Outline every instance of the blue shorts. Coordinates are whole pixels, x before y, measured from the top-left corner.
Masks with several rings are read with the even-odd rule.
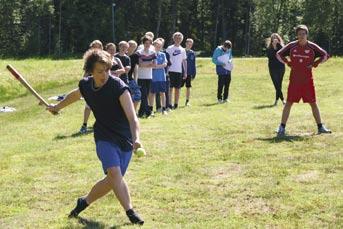
[[[111,142],[98,140],[97,142],[96,140],[96,149],[97,155],[102,164],[103,169],[105,174],[107,174],[107,169],[113,167],[120,167],[121,173],[123,177],[127,169],[132,156],[132,151],[126,151],[126,152],[122,150],[115,144]]]
[[[139,102],[141,99],[141,93],[140,88],[137,84],[135,80],[131,80],[130,82],[129,80],[129,87],[131,94],[131,95],[133,102]]]
[[[167,88],[166,87],[166,82],[164,81],[155,81],[157,82],[152,81],[151,88],[151,93],[165,93]]]

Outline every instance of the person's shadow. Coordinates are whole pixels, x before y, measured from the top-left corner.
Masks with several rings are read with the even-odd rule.
[[[202,105],[202,106],[207,107],[216,106],[217,105],[221,105],[217,102],[213,103],[207,103]]]
[[[263,109],[277,107],[273,104],[269,105],[261,105],[255,106],[252,108],[259,110]]]
[[[88,229],[102,229],[106,228],[105,224],[104,224],[100,222],[89,219],[87,219],[79,216],[75,219],[77,219],[79,223],[83,225],[84,227],[81,228]],[[125,223],[121,225],[114,225],[109,228],[112,229],[118,229],[122,227],[123,226],[127,226],[132,224],[129,223]]]
[[[315,136],[312,134],[313,135],[308,134],[310,135],[302,135],[304,136],[298,135],[293,135],[277,136],[266,138],[256,138],[256,140],[269,142],[272,143],[288,142],[292,142],[303,141],[311,137],[311,136]]]
[[[72,138],[79,137],[93,133],[94,131],[92,127],[89,127],[85,133],[83,133],[77,132],[70,135],[62,135],[58,134],[54,139],[55,140],[61,140],[69,138]]]

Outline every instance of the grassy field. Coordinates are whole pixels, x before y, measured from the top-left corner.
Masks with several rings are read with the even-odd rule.
[[[183,107],[167,116],[158,115],[154,118],[141,120],[141,139],[149,154],[143,158],[133,158],[126,176],[131,192],[134,206],[146,221],[144,228],[343,228],[343,106],[342,73],[343,59],[333,58],[314,71],[318,99],[324,121],[334,132],[330,135],[315,135],[316,127],[309,106],[301,103],[293,108],[288,125],[289,137],[277,139],[274,132],[280,121],[282,106],[270,107],[274,100],[274,90],[266,66],[266,58],[247,59],[236,59],[230,95],[231,103],[216,105],[216,77],[213,66],[208,59],[199,59],[198,64],[198,74],[193,84],[191,107]],[[82,60],[69,60],[63,61],[30,59],[26,60],[0,60],[0,105],[16,106],[17,113],[0,113],[0,228],[132,228],[113,194],[107,195],[81,214],[83,220],[69,220],[66,216],[74,206],[76,198],[88,192],[94,183],[103,176],[100,164],[96,156],[92,134],[80,136],[75,135],[82,122],[83,102],[76,103],[65,109],[62,114],[56,117],[49,114],[5,71],[5,64],[12,63],[46,97],[67,92],[76,86],[81,74]],[[283,91],[286,92],[288,77],[287,71]],[[184,104],[184,90],[180,101]]]

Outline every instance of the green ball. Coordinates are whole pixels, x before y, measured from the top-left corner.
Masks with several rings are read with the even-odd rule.
[[[146,155],[146,153],[144,149],[142,148],[138,148],[133,152],[139,157],[141,157]]]

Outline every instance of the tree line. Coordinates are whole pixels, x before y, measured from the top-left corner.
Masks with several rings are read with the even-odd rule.
[[[157,36],[165,38],[168,44],[174,31],[181,31],[185,37],[191,37],[195,41],[194,49],[200,51],[200,55],[206,56],[211,55],[213,49],[225,39],[232,40],[234,55],[255,56],[265,55],[266,39],[274,32],[280,33],[287,42],[295,39],[294,27],[299,24],[307,24],[310,30],[310,39],[322,46],[332,55],[343,55],[343,0],[200,0],[86,0],[0,0],[0,57],[52,56],[59,57],[78,56],[84,52],[92,40],[98,39],[106,43],[132,39],[139,41],[142,35],[147,31],[152,31]]]

